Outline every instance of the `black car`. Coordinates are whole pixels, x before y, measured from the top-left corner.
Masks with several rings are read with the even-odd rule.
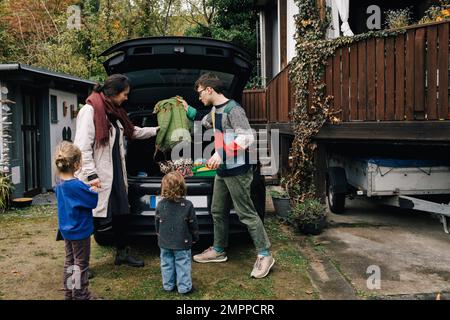
[[[198,119],[210,112],[210,107],[206,107],[199,101],[197,92],[193,88],[195,81],[205,72],[211,71],[219,75],[226,86],[226,96],[240,102],[244,87],[249,78],[252,68],[249,56],[245,51],[228,42],[204,38],[176,37],[151,37],[122,42],[103,52],[100,56],[111,56],[103,63],[108,75],[119,73],[127,75],[131,82],[132,89],[125,107],[135,125],[143,127],[158,126],[153,109],[158,101],[179,95],[198,110]],[[159,198],[162,176],[158,164],[153,160],[155,149],[155,137],[147,140],[136,140],[128,142],[126,159],[128,176],[129,196],[132,218],[129,226],[129,236],[146,236],[155,234],[154,221],[155,207]],[[196,210],[201,234],[213,234],[213,223],[210,211],[214,181],[214,177],[187,177],[186,181],[188,194],[187,198],[193,202]],[[253,201],[260,217],[264,219],[265,205],[265,187],[258,165],[254,165],[254,178],[251,192]],[[230,226],[230,233],[246,232],[245,226],[240,223],[235,212],[231,209]],[[109,243],[112,238],[112,230],[104,232],[95,232],[95,239],[100,244]],[[204,148],[212,142],[203,142],[200,148]],[[192,150],[199,146],[192,145]]]

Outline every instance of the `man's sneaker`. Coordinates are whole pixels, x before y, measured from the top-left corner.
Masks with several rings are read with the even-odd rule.
[[[194,255],[193,258],[194,261],[200,263],[219,262],[223,262],[227,261],[227,257],[225,252],[219,253],[212,247],[210,247],[200,254]]]
[[[253,269],[251,273],[251,277],[258,278],[263,278],[267,276],[275,262],[274,258],[270,255],[271,256],[258,256]]]

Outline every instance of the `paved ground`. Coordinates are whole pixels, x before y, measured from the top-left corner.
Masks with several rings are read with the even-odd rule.
[[[33,196],[33,200],[32,205],[52,205],[56,204],[56,198],[55,193],[51,192],[46,193],[40,194],[34,197]]]
[[[442,226],[438,220],[425,213],[377,205],[368,200],[347,200],[348,210],[342,215],[329,214],[329,228],[321,235],[310,241],[315,252],[326,258],[353,288],[356,295],[361,298],[373,298],[380,297],[385,298],[432,299],[439,298],[444,299],[449,297],[450,287],[450,235],[444,233]],[[381,277],[380,288],[371,290],[367,287],[367,280],[373,272],[367,273],[369,265],[379,267]],[[327,277],[326,271],[322,270],[322,279]],[[325,267],[319,265],[317,274]],[[332,298],[334,293],[330,292],[327,297]],[[352,298],[350,293],[343,298]],[[335,296],[339,297],[339,292],[335,292]]]

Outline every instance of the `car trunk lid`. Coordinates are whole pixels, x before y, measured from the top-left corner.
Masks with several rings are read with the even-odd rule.
[[[125,106],[129,110],[153,108],[158,101],[177,95],[182,96],[195,107],[202,108],[199,104],[198,97],[193,88],[195,82],[204,72],[214,72],[218,74],[224,83],[224,91],[227,96],[240,102],[243,89],[251,74],[252,66],[248,54],[241,49],[227,42],[204,38],[176,37],[152,37],[125,41],[118,44],[103,52],[100,56],[111,56],[103,63],[107,74],[120,73],[125,74],[130,78],[132,89],[128,101]]]

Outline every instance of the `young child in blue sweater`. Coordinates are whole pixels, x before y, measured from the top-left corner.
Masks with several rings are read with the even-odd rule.
[[[87,300],[93,298],[89,290],[88,270],[89,266],[90,250],[90,238],[94,230],[92,210],[97,206],[98,194],[95,187],[90,187],[81,181],[74,177],[74,173],[81,167],[81,153],[80,149],[70,142],[64,141],[57,148],[55,154],[55,163],[59,180],[55,189],[58,207],[58,225],[60,233],[65,242],[65,259],[63,280],[64,284],[65,300]]]
[[[163,287],[165,291],[172,291],[177,287],[179,294],[186,294],[192,292],[191,259],[191,247],[199,238],[198,225],[193,203],[185,199],[186,193],[186,186],[183,176],[178,172],[173,171],[163,177],[161,193],[163,199],[157,204],[155,219],[156,230],[158,237],[158,244],[160,248],[160,258]]]

